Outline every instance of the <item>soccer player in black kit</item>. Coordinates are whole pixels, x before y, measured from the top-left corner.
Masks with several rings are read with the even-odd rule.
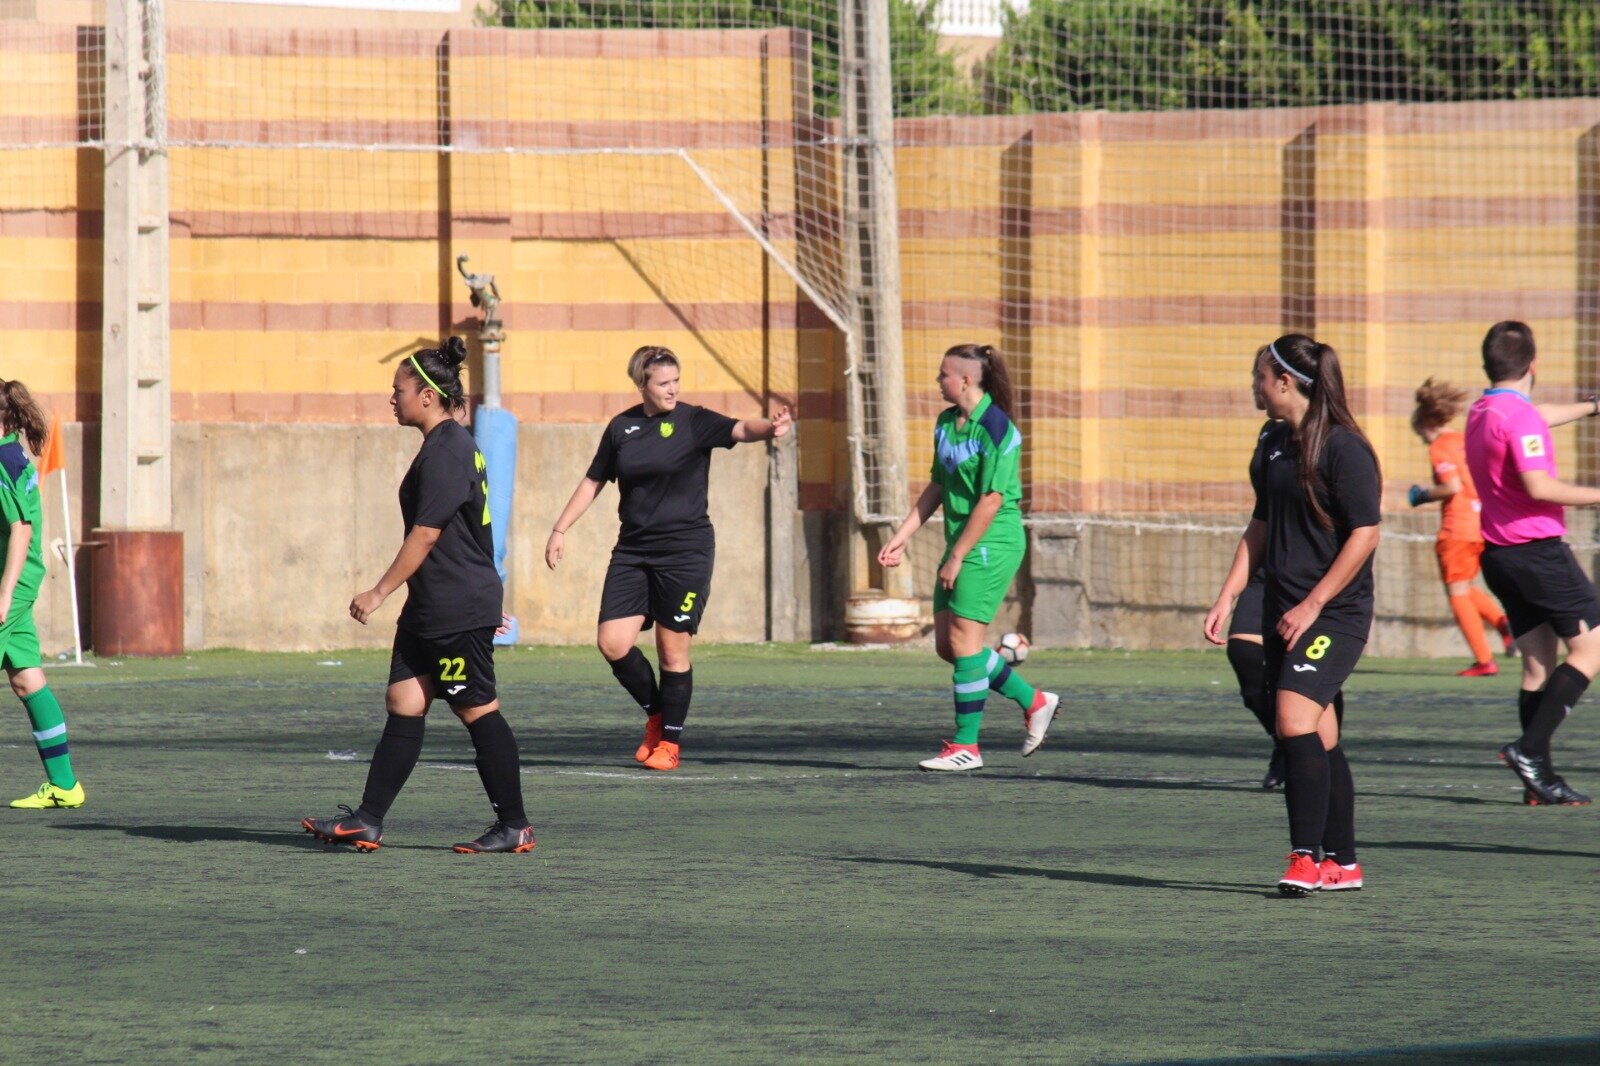
[[[552,571],[564,556],[564,535],[592,503],[607,481],[618,482],[621,529],[606,575],[599,613],[597,645],[618,681],[647,714],[645,735],[634,758],[650,770],[671,771],[679,765],[681,738],[692,695],[691,638],[698,630],[710,591],[715,549],[714,532],[706,509],[711,450],[784,436],[792,424],[786,407],[770,419],[739,420],[679,401],[680,363],[665,347],[645,346],[632,353],[627,374],[640,391],[642,402],[614,417],[604,431],[592,463],[553,526],[544,555]],[[636,644],[640,632],[655,626],[660,681]]]
[[[1205,618],[1205,637],[1218,645],[1225,640],[1223,626],[1234,601],[1257,568],[1264,570],[1263,604],[1264,678],[1275,709],[1277,733],[1286,764],[1286,794],[1292,850],[1278,890],[1286,896],[1303,896],[1317,890],[1359,889],[1364,884],[1355,849],[1353,780],[1341,746],[1334,701],[1361,656],[1373,620],[1373,556],[1379,537],[1381,479],[1375,454],[1348,408],[1338,357],[1332,348],[1297,333],[1278,338],[1256,354],[1256,382],[1274,424],[1259,440],[1250,471],[1257,502],[1219,596]]]
[[[502,620],[502,585],[494,563],[484,461],[469,432],[453,416],[466,407],[459,371],[467,353],[462,339],[452,336],[442,348],[422,350],[401,363],[394,376],[391,403],[397,422],[421,430],[424,440],[398,492],[406,536],[397,556],[375,586],[350,601],[350,616],[364,625],[402,582],[409,589],[394,641],[386,699],[387,723],[373,755],[360,807],[331,818],[304,818],[302,828],[324,841],[372,852],[380,846],[385,815],[420,758],[426,713],[434,697],[443,698],[472,735],[479,775],[497,820],[477,839],[453,846],[458,853],[529,852],[536,842],[524,812],[517,743],[497,700],[492,639]]]

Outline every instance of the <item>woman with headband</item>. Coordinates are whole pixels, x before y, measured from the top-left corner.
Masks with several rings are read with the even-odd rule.
[[[1334,701],[1362,654],[1373,619],[1373,556],[1379,537],[1381,477],[1374,451],[1348,408],[1336,351],[1301,334],[1288,334],[1257,351],[1255,385],[1270,417],[1280,420],[1260,436],[1250,468],[1256,502],[1220,594],[1204,620],[1205,637],[1219,646],[1226,640],[1224,625],[1234,602],[1258,566],[1265,575],[1262,630],[1265,658],[1264,678],[1286,767],[1286,796],[1292,851],[1278,889],[1285,896],[1304,896],[1315,890],[1359,889],[1363,882],[1355,847],[1353,780],[1342,748]]]
[[[546,565],[553,571],[564,556],[565,536],[609,480],[618,482],[620,531],[603,584],[596,642],[617,680],[647,715],[644,737],[633,757],[648,770],[671,771],[679,766],[682,736],[692,697],[691,641],[700,624],[709,598],[716,542],[707,508],[711,450],[784,436],[791,426],[790,412],[785,406],[771,419],[738,420],[679,400],[681,370],[678,358],[666,347],[644,346],[631,355],[627,371],[642,401],[613,418],[604,431],[593,461],[552,528],[545,550]],[[637,645],[640,632],[655,626],[660,681]]]
[[[500,711],[493,661],[493,636],[502,619],[502,584],[494,563],[485,463],[470,434],[454,417],[467,406],[459,371],[468,351],[460,337],[452,337],[440,348],[419,351],[400,364],[393,377],[390,404],[398,424],[419,429],[424,440],[400,486],[399,499],[406,535],[400,550],[376,585],[352,599],[348,613],[363,626],[402,583],[409,589],[393,645],[386,700],[387,722],[372,758],[360,807],[330,818],[304,818],[301,827],[326,842],[374,852],[381,844],[385,816],[418,761],[423,743],[425,716],[433,699],[442,698],[468,730],[474,745],[479,776],[495,813],[495,822],[477,839],[454,845],[456,853],[530,852],[536,841],[524,811],[517,742]]]
[[[1011,420],[1013,386],[1001,355],[989,345],[961,344],[946,351],[937,378],[942,398],[951,405],[937,417],[931,479],[900,527],[880,551],[877,559],[884,567],[900,566],[906,544],[938,507],[943,509],[946,546],[933,592],[936,653],[953,667],[955,733],[938,754],[918,763],[922,771],[973,771],[984,766],[977,741],[987,696],[991,689],[1016,702],[1022,711],[1025,735],[1020,754],[1030,756],[1042,743],[1059,707],[1058,695],[1033,688],[986,644],[986,629],[999,610],[1023,561],[1026,543],[1021,517],[1021,434]]]

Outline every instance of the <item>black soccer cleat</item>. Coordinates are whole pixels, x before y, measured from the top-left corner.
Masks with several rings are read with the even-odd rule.
[[[1281,747],[1275,746],[1265,774],[1262,779],[1260,787],[1264,790],[1272,790],[1280,787],[1285,784],[1287,774],[1286,759]]]
[[[498,820],[478,838],[469,842],[455,844],[452,850],[457,853],[468,854],[493,853],[524,853],[533,851],[536,845],[532,826],[515,829]]]
[[[1590,796],[1582,793],[1573,788],[1557,774],[1548,783],[1549,790],[1557,797],[1552,800],[1543,799],[1531,789],[1525,789],[1524,802],[1527,806],[1560,805],[1573,806],[1586,806],[1591,804],[1592,800]]]
[[[343,815],[327,818],[304,818],[301,824],[303,829],[324,842],[332,844],[350,844],[363,853],[375,851],[380,847],[382,836],[382,827],[368,824],[346,805],[339,805]]]
[[[1559,805],[1563,802],[1558,798],[1560,794],[1552,786],[1552,782],[1559,779],[1551,767],[1549,757],[1530,755],[1523,751],[1516,740],[1504,746],[1500,751],[1500,757],[1525,785],[1525,795],[1531,795],[1537,798],[1541,804]]]

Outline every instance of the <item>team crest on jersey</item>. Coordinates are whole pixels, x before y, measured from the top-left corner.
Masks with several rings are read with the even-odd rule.
[[[1523,456],[1530,458],[1541,457],[1545,455],[1544,441],[1542,435],[1536,434],[1522,436],[1521,443]]]
[[[664,421],[660,423],[660,436],[667,439],[673,435],[675,428],[671,422]]]

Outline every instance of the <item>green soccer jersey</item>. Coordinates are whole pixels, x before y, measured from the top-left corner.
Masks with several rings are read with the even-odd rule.
[[[985,394],[963,426],[959,424],[960,408],[952,407],[939,414],[935,429],[935,452],[930,476],[940,486],[947,546],[956,542],[979,499],[990,492],[1002,495],[1002,507],[978,543],[982,547],[1022,550],[1026,545],[1019,506],[1022,494],[1020,470],[1022,435],[1007,415]]]
[[[0,438],[0,568],[3,568],[4,553],[8,551],[14,523],[28,522],[32,530],[27,559],[13,595],[13,604],[31,603],[37,599],[45,572],[42,551],[42,532],[39,476],[35,467],[18,440],[18,435],[14,433]]]

